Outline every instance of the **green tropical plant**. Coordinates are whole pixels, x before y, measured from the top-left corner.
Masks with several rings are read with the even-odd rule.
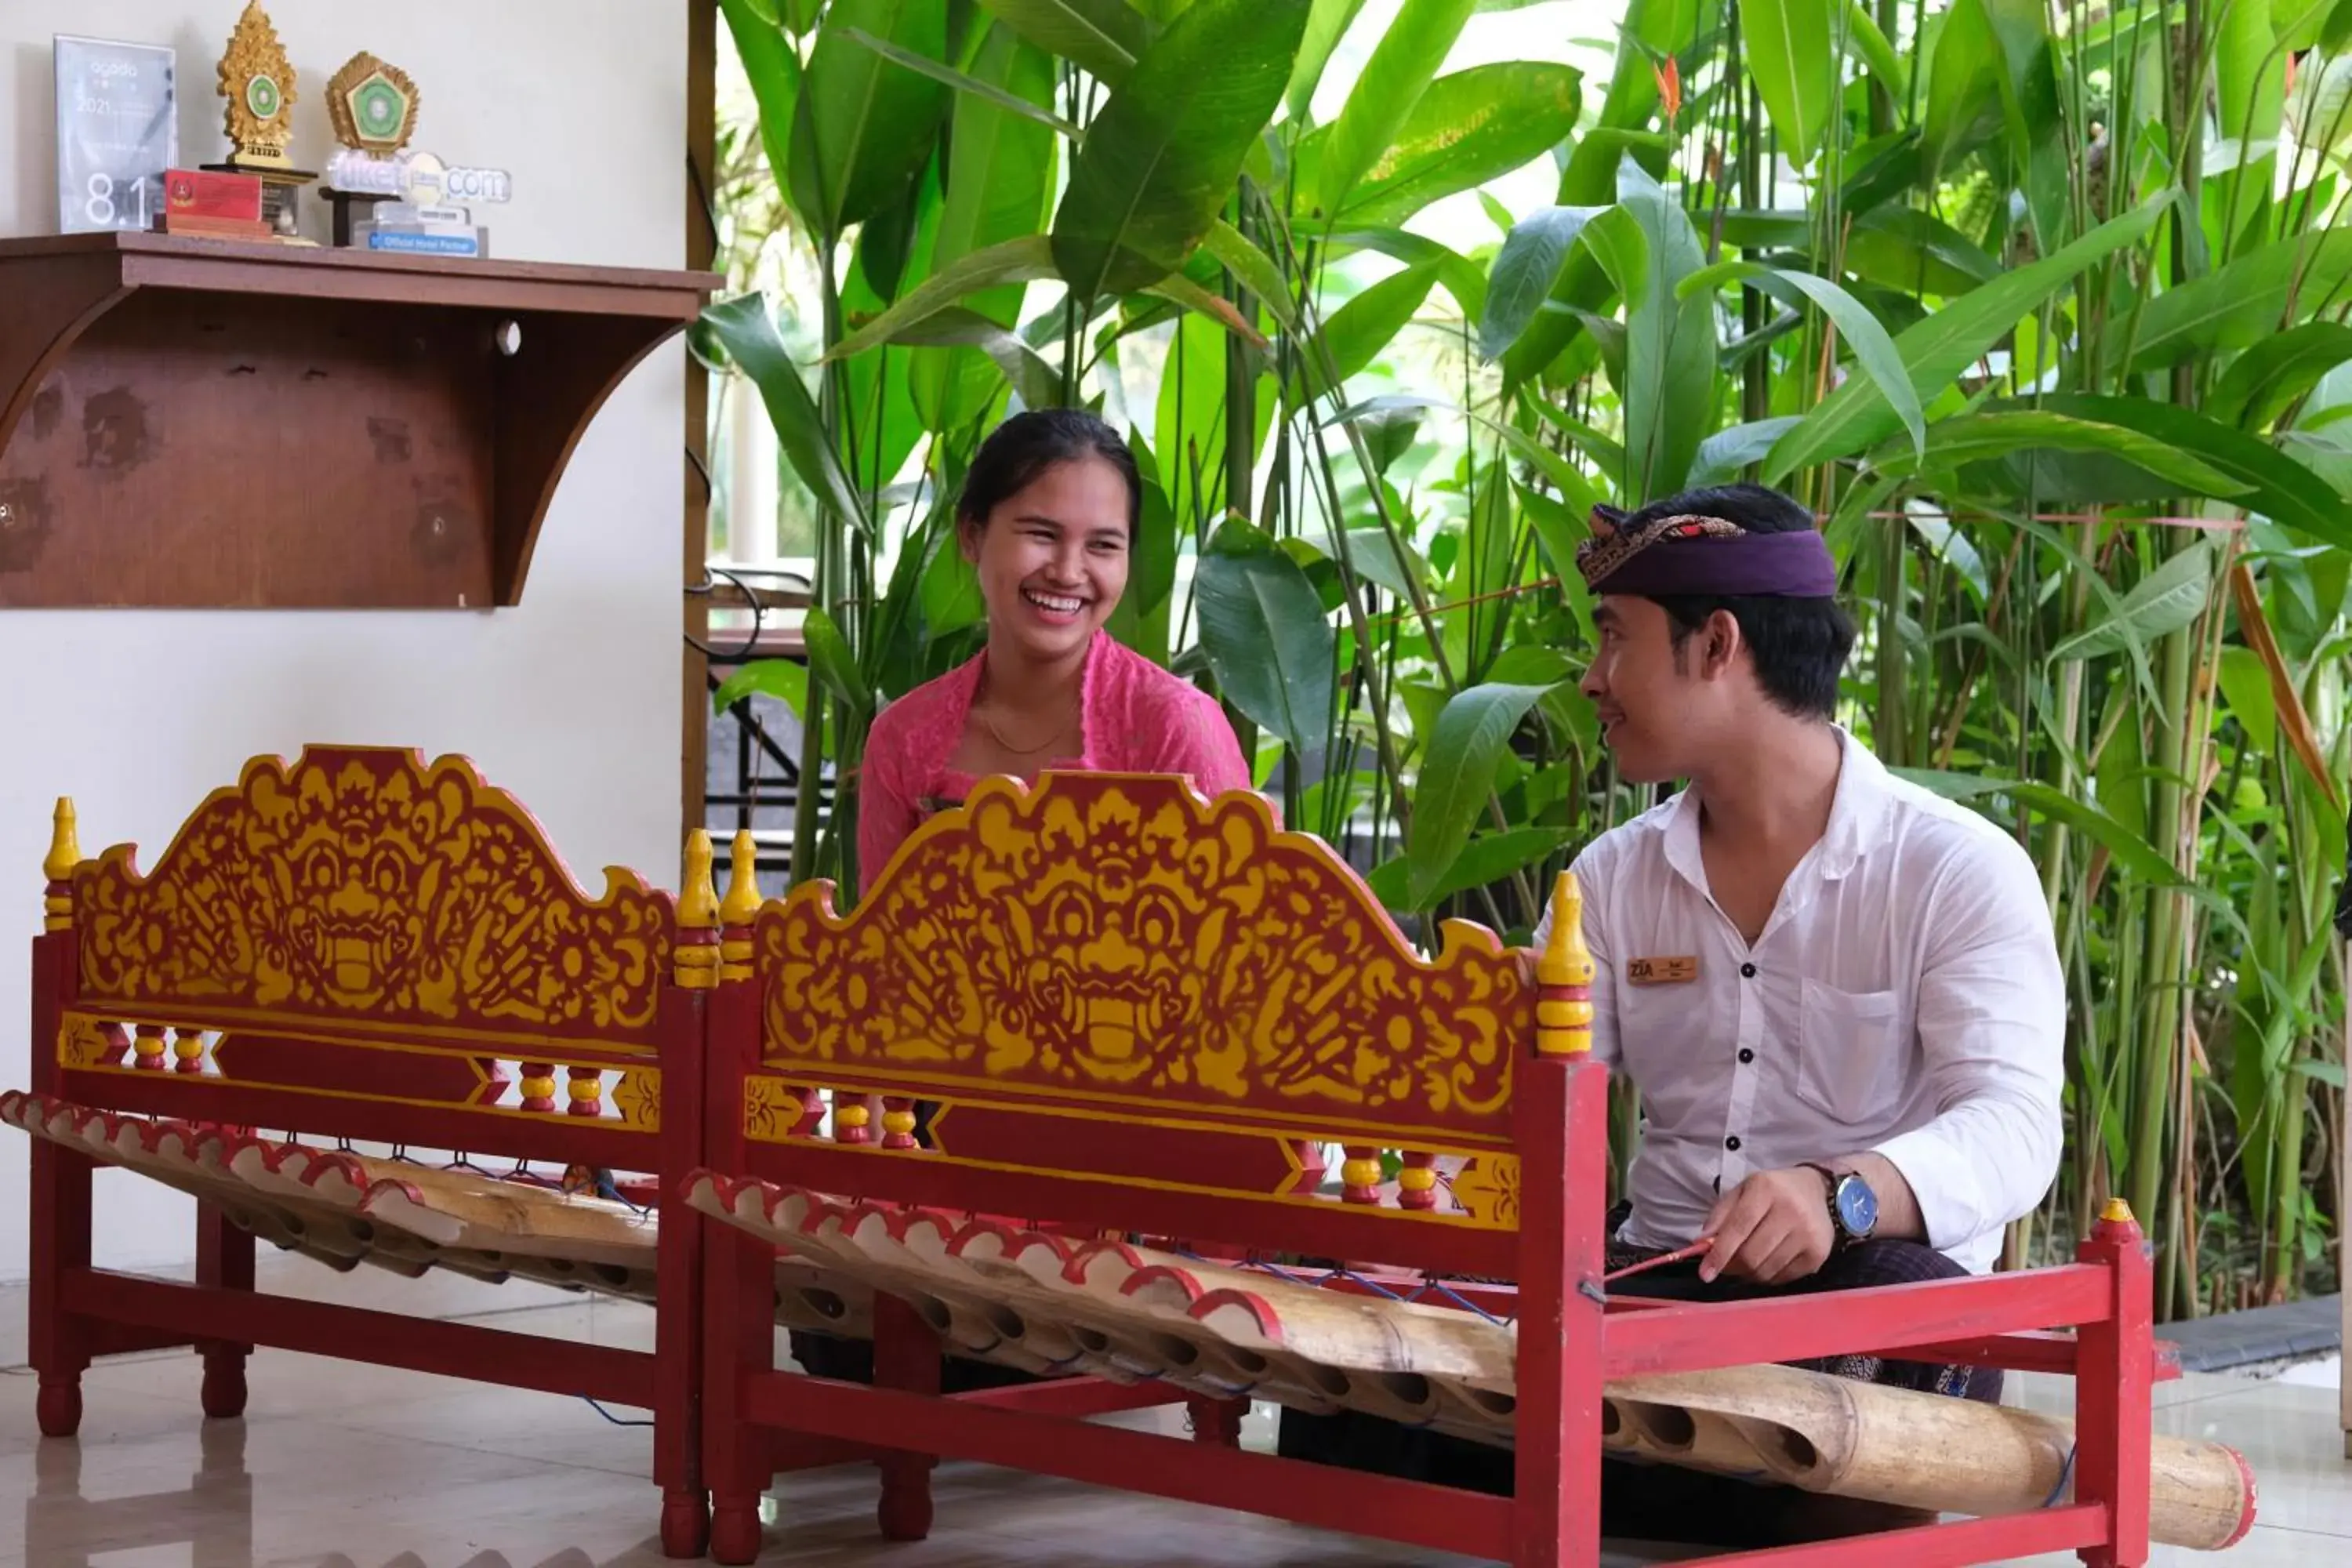
[[[2327,923],[2345,842],[2347,588],[2352,574],[2352,231],[2337,228],[2352,125],[2352,0],[2095,5],[2086,0],[1631,0],[1604,69],[1528,58],[1446,68],[1468,30],[1562,8],[1422,0],[1369,12],[1360,0],[726,0],[764,148],[816,283],[778,322],[756,294],[714,305],[697,341],[756,381],[820,521],[808,672],[746,672],[801,711],[810,769],[830,761],[842,783],[834,821],[803,792],[793,871],[855,883],[856,763],[876,706],[970,654],[980,608],[950,541],[949,504],[977,441],[1013,402],[1084,402],[1126,426],[1150,489],[1117,635],[1219,694],[1290,824],[1347,847],[1402,917],[1460,911],[1524,934],[1552,868],[1649,797],[1618,784],[1573,682],[1590,626],[1570,557],[1587,510],[1744,475],[1786,487],[1820,510],[1864,629],[1843,716],[1893,767],[2011,827],[2040,865],[2071,984],[2068,1169],[2043,1212],[2013,1229],[2011,1260],[2059,1257],[2100,1198],[2125,1195],[2158,1238],[2166,1312],[2282,1298],[2330,1278],[2343,1200],[2324,1178],[2343,1135],[2346,952]]]

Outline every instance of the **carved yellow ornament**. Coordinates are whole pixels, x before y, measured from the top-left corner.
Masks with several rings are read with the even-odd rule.
[[[613,1092],[613,1106],[624,1124],[636,1131],[657,1131],[661,1129],[661,1074],[657,1068],[634,1068],[623,1072]]]
[[[393,750],[312,748],[291,766],[273,757],[255,760],[237,786],[215,793],[184,825],[151,875],[140,874],[126,846],[73,870],[83,998],[136,1005],[144,1012],[180,1003],[208,1017],[225,1009],[289,1011],[380,1024],[541,1029],[598,1039],[649,1038],[673,943],[669,900],[625,871],[608,871],[605,894],[592,903],[578,889],[525,809],[457,758],[425,765],[413,753]]]
[[[1590,997],[1594,973],[1593,961],[1582,933],[1582,900],[1577,879],[1571,871],[1559,874],[1550,902],[1550,925],[1547,945],[1538,963],[1537,1050],[1546,1056],[1582,1055],[1590,1052],[1592,1009]]]
[[[761,911],[755,941],[768,1060],[822,1082],[854,1066],[857,1079],[960,1085],[1013,1085],[1165,1112],[1183,1104],[1278,1122],[1346,1124],[1378,1135],[1346,1140],[1420,1147],[1507,1138],[1512,1062],[1534,1029],[1534,998],[1511,957],[1487,931],[1449,921],[1435,961],[1413,953],[1361,881],[1317,839],[1276,830],[1267,805],[1251,795],[1204,802],[1177,779],[1101,773],[1050,773],[1032,791],[1005,779],[982,782],[964,806],[924,823],[847,921],[832,915],[827,884],[808,883]]]
[[[76,810],[69,797],[60,797],[55,806],[51,846],[42,866],[48,889],[44,898],[45,931],[55,932],[69,929],[73,922],[70,881],[81,859],[78,840]]]
[[[1515,1154],[1481,1153],[1454,1177],[1451,1186],[1454,1198],[1474,1223],[1489,1227],[1517,1229],[1519,1215],[1521,1164]]]

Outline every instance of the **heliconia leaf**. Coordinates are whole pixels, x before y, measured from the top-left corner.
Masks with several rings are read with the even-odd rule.
[[[1000,86],[867,34],[863,29],[853,27],[845,30],[850,39],[908,70],[929,77],[959,92],[977,97],[994,106],[1027,119],[1076,141],[1083,139],[1085,130],[1045,108],[1009,91]]]
[[[1409,857],[1399,855],[1375,868],[1366,878],[1367,885],[1386,908],[1399,914],[1421,912],[1461,892],[1498,882],[1560,851],[1573,837],[1567,829],[1523,826],[1472,837],[1422,904],[1413,904]]]
[[[772,696],[784,702],[796,718],[804,715],[807,706],[808,667],[797,661],[784,658],[757,659],[742,665],[713,692],[711,701],[714,713],[722,713],[751,694]]]
[[[1293,121],[1303,121],[1307,118],[1312,100],[1328,61],[1362,7],[1366,0],[1316,0],[1286,95],[1286,112]]]
[[[2335,321],[2310,321],[2290,331],[2262,339],[2236,358],[2204,402],[2203,411],[2216,421],[2251,430],[2266,428],[2337,365],[2352,360],[2352,327]]]
[[[2098,453],[2119,458],[2189,493],[2226,499],[2245,494],[2252,487],[2166,442],[2128,428],[2044,408],[2001,408],[1944,419],[1931,428],[1925,453],[1899,450],[1875,453],[1872,465],[1881,475],[1903,475],[1992,459],[2018,451],[2042,450]]]
[[[789,147],[803,74],[800,58],[782,34],[776,16],[763,13],[750,0],[720,0],[720,6],[759,109],[761,137],[773,179],[783,180],[790,168]]]
[[[2169,860],[2142,837],[2135,834],[2099,807],[2038,781],[2016,781],[1935,770],[1898,767],[1889,772],[1951,801],[1967,802],[1992,795],[2007,795],[2042,816],[2079,831],[2108,851],[2116,866],[2160,888],[2179,889],[2189,885]]]
[[[1076,156],[1052,228],[1052,254],[1073,296],[1083,302],[1146,288],[1178,269],[1209,231],[1286,84],[1308,12],[1310,0],[1197,0],[1151,45],[1095,119]]]
[[[751,292],[705,308],[700,320],[725,348],[731,360],[758,386],[788,462],[822,504],[829,506],[844,520],[863,528],[867,525],[864,509],[824,429],[816,404],[777,334],[763,295]]]
[[[2347,276],[2352,276],[2352,226],[2331,226],[2304,234],[2294,241],[2262,247],[2199,279],[2157,295],[2137,312],[2125,312],[2107,325],[2106,350],[2111,363],[2128,351],[2133,372],[2163,369],[2215,350],[2248,349],[2344,296]]]
[[[1491,684],[1465,689],[1447,700],[1424,747],[1421,772],[1414,787],[1407,845],[1409,904],[1414,908],[1427,908],[1447,871],[1454,867],[1493,787],[1509,736],[1549,688],[1530,685]]]
[[[1800,169],[1808,164],[1820,147],[1836,108],[1840,85],[1838,58],[1832,41],[1840,0],[1738,0],[1741,55],[1779,139],[1780,152]]]
[[[1031,43],[1075,64],[1110,86],[1121,82],[1151,42],[1155,31],[1150,20],[1122,0],[980,0],[982,5]]]
[[[2053,647],[2047,657],[2053,664],[2090,658],[2151,643],[2193,624],[2211,601],[2213,562],[2210,547],[2202,540],[2171,556],[2126,595],[2114,612]]]
[[[1919,401],[1892,340],[1870,310],[1837,283],[1816,275],[1735,259],[1721,262],[1685,279],[1677,290],[1683,294],[1707,291],[1734,278],[1754,280],[1768,291],[1785,297],[1790,291],[1821,308],[1853,348],[1861,368],[1881,390],[1912,437],[1915,451],[1924,456],[1926,440],[1924,417]]]
[[[2286,733],[2291,749],[2334,811],[2342,811],[2342,803],[2326,752],[2294,678],[2280,649],[2248,564],[2242,559],[2233,562],[2229,578],[2242,633],[2267,675],[2277,724]]]
[[[1581,78],[1573,68],[1543,62],[1514,61],[1477,67],[1439,78],[1423,93],[1385,152],[1333,209],[1321,212],[1325,226],[1337,228],[1382,228],[1396,226],[1437,200],[1483,184],[1538,159],[1574,132]],[[1327,126],[1303,138],[1297,155],[1302,174],[1318,165],[1331,130]]]
[[[1606,207],[1549,205],[1538,208],[1512,226],[1493,264],[1486,290],[1485,312],[1480,321],[1480,353],[1490,361],[1499,356],[1516,342],[1549,293],[1570,250],[1591,218]]]
[[[1682,489],[1702,438],[1713,422],[1718,366],[1715,340],[1713,301],[1702,294],[1685,297],[1679,285],[1705,264],[1697,236],[1683,208],[1629,154],[1619,166],[1619,205],[1586,226],[1586,240],[1626,300],[1625,467],[1618,489],[1625,496],[1663,496]]]
[[[1405,0],[1354,83],[1344,107],[1323,137],[1317,166],[1314,206],[1324,211],[1337,211],[1396,138],[1435,76],[1474,8],[1475,0]]]
[[[1339,384],[1370,366],[1420,310],[1438,275],[1434,266],[1422,265],[1408,268],[1370,285],[1324,321],[1319,333],[1330,359]],[[1304,384],[1318,397],[1328,393],[1322,359],[1309,349]],[[1298,405],[1295,388],[1291,405]]]
[[[1201,641],[1224,695],[1244,714],[1299,752],[1319,744],[1328,721],[1333,694],[1334,635],[1317,592],[1297,563],[1278,550],[1233,553],[1212,549],[1197,564],[1195,591]]]
[[[944,86],[884,58],[848,37],[854,27],[911,52],[938,59],[945,50],[945,9],[931,0],[834,0],[810,55],[795,114],[785,180],[795,210],[814,232],[833,237],[873,216],[899,196],[933,152],[938,126],[950,106],[951,94]]]
[[[1894,341],[1916,395],[1928,398],[1941,392],[2044,300],[2090,266],[2146,237],[2172,199],[2168,194],[2111,221],[2059,251],[1979,287],[1897,334]],[[1874,380],[1849,378],[1777,444],[1763,470],[1765,483],[1778,483],[1798,469],[1849,455],[1900,427],[1903,421]]]
[[[998,243],[964,255],[942,268],[870,321],[837,342],[825,357],[829,360],[849,358],[880,343],[893,342],[899,332],[978,292],[1009,283],[1034,281],[1056,277],[1050,243],[1046,236],[1032,234]]]
[[[1274,259],[1246,237],[1221,219],[1212,224],[1202,246],[1265,304],[1270,313],[1286,330],[1296,329],[1297,318],[1295,300]]]
[[[2106,423],[2130,429],[2224,474],[2240,488],[2227,493],[2251,510],[2338,549],[2352,549],[2352,522],[2334,488],[2312,470],[2259,437],[2224,425],[2197,410],[2148,398],[2061,393],[2042,398],[2041,407],[2069,416]]]

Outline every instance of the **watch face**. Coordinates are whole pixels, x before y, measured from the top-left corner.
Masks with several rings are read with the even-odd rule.
[[[1878,1212],[1878,1204],[1874,1193],[1866,1183],[1857,1176],[1850,1175],[1838,1184],[1834,1200],[1843,1228],[1852,1237],[1868,1237],[1874,1229]]]

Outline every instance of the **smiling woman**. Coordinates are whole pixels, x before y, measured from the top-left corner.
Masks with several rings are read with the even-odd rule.
[[[1031,781],[1045,768],[1184,773],[1207,794],[1250,788],[1251,779],[1223,711],[1210,695],[1117,643],[1103,629],[1124,592],[1141,492],[1134,458],[1118,435],[1098,418],[1077,409],[1041,409],[1020,414],[1002,424],[976,454],[957,507],[959,543],[976,572],[987,611],[987,646],[976,658],[896,700],[877,718],[870,732],[859,800],[859,866],[866,879],[877,878],[910,831],[929,813],[961,801],[978,778],[1003,773]]]

